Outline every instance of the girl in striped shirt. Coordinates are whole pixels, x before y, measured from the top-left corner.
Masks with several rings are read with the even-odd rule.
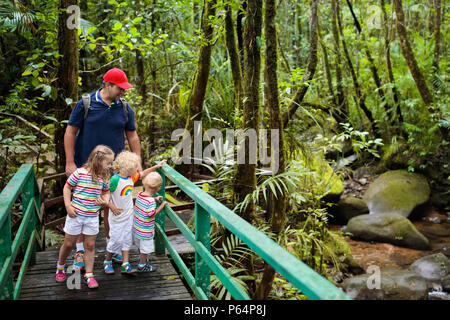
[[[99,231],[99,209],[108,203],[110,198],[109,187],[110,170],[114,159],[114,153],[109,147],[102,145],[98,145],[91,153],[85,165],[74,172],[70,175],[63,189],[64,201],[67,211],[67,215],[64,229],[65,233],[64,243],[60,249],[56,275],[56,282],[63,282],[67,279],[64,271],[66,259],[75,245],[78,235],[84,234],[85,262],[85,268],[86,272],[84,278],[89,288],[97,288],[98,284],[93,276],[93,272],[95,245],[96,238]],[[73,196],[70,194],[73,188]]]
[[[149,272],[157,270],[147,262],[147,255],[154,251],[153,239],[154,235],[154,230],[155,216],[163,209],[167,202],[163,201],[160,206],[156,209],[156,201],[161,202],[161,197],[153,197],[159,190],[162,184],[162,177],[156,172],[150,172],[143,180],[144,192],[141,192],[137,195],[134,209],[133,228],[133,236],[135,245],[139,248],[140,255],[140,259],[138,267],[138,272]]]

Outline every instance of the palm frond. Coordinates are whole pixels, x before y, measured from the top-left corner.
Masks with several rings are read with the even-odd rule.
[[[15,32],[16,30],[20,33],[34,29],[34,25],[32,24],[36,21],[36,16],[34,12],[19,4],[16,8],[13,3],[9,2],[4,2],[0,8],[0,25],[0,29],[5,29],[10,32]]]

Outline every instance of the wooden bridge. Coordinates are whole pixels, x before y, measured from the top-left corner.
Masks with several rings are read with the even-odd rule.
[[[152,299],[189,299],[206,300],[210,299],[210,279],[212,271],[236,300],[250,300],[244,288],[231,277],[210,252],[210,224],[212,216],[301,291],[310,299],[350,299],[346,294],[258,230],[176,171],[166,164],[158,170],[163,178],[163,184],[159,193],[165,200],[165,182],[167,177],[195,202],[195,233],[191,232],[184,221],[167,205],[156,218],[155,254],[150,256],[150,263],[157,267],[156,272],[133,275],[122,275],[117,267],[114,275],[103,274],[103,266],[105,242],[104,232],[100,232],[96,245],[96,256],[94,270],[100,288],[90,291],[86,285],[77,286],[77,273],[67,273],[67,283],[55,283],[55,274],[58,251],[44,251],[44,203],[41,203],[41,186],[36,181],[32,164],[23,164],[0,194],[0,299],[119,299],[123,300]],[[195,251],[195,274],[193,275],[183,261],[166,231],[166,221],[167,217],[179,229]],[[18,197],[21,196],[22,219],[18,227],[11,228],[11,213]],[[131,250],[130,261],[135,264],[138,259],[138,252]],[[18,256],[23,257],[20,262],[15,263]],[[71,265],[69,258],[66,265]]]

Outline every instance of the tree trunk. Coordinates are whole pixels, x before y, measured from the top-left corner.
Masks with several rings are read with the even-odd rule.
[[[385,1],[381,0],[382,18],[382,24],[384,27],[384,36],[385,40],[384,42],[385,54],[386,66],[388,73],[388,77],[392,88],[392,92],[395,105],[395,111],[398,121],[398,131],[403,132],[402,127],[403,121],[403,117],[401,112],[398,92],[396,87],[392,67],[390,55],[390,39],[389,34],[388,19],[385,6]]]
[[[188,122],[191,124],[195,120],[201,120],[202,108],[209,76],[211,55],[212,47],[213,27],[211,24],[209,17],[215,15],[215,8],[216,0],[204,0],[204,12],[202,20],[202,31],[204,39],[202,40],[207,43],[200,47],[198,63],[197,64],[197,70],[193,82],[192,91],[189,100],[189,109],[190,113]],[[194,128],[190,124],[188,128]]]
[[[69,28],[67,23],[69,18],[72,13],[67,14],[67,8],[72,5],[78,6],[78,0],[60,0],[60,8],[59,21],[59,32],[58,36],[59,52],[60,55],[56,86],[58,91],[58,96],[55,105],[55,116],[57,120],[55,124],[55,134],[54,136],[56,161],[56,172],[63,172],[65,167],[64,135],[66,126],[61,122],[69,119],[72,110],[71,105],[66,104],[66,98],[73,99],[72,107],[78,100],[78,69],[79,65],[78,56],[78,36],[76,27]]]
[[[434,38],[435,42],[434,51],[433,65],[432,65],[435,76],[437,76],[439,72],[439,66],[440,44],[440,36],[441,14],[441,1],[439,0],[433,0],[434,4],[434,8],[436,12],[435,18],[434,29]]]
[[[262,0],[249,1],[247,8],[247,13],[243,38],[244,54],[243,115],[243,124],[242,128],[244,132],[250,129],[255,130],[258,134],[259,118],[259,96],[260,74],[260,64],[262,12]],[[238,164],[234,189],[235,194],[238,203],[244,201],[245,197],[256,189],[256,163],[250,163],[250,152],[249,139],[246,137],[244,142],[245,146],[244,152],[245,156],[245,163]],[[251,223],[254,217],[255,209],[254,203],[250,202],[248,206],[242,210],[241,215],[245,220]]]
[[[190,96],[189,97],[189,106],[186,127],[189,132],[191,137],[194,137],[194,121],[202,121],[202,113],[210,69],[211,54],[213,43],[212,44],[213,32],[213,25],[211,24],[210,17],[215,15],[215,10],[216,0],[204,0],[204,6],[201,25],[202,35],[202,42],[207,43],[200,46],[199,55],[196,73],[194,77]],[[194,161],[192,165],[187,166],[190,170],[192,179],[195,168],[195,164],[202,163],[199,161]],[[194,150],[194,139],[191,139],[191,150]]]
[[[266,95],[267,103],[267,107],[270,113],[270,128],[275,129],[279,131],[279,145],[269,151],[272,159],[279,159],[279,168],[277,174],[285,172],[285,161],[284,152],[283,129],[281,119],[278,90],[277,67],[277,34],[275,21],[276,13],[276,0],[266,0],[265,13],[265,30],[266,48],[265,71],[267,82]],[[277,194],[277,198],[271,193],[272,200],[268,209],[272,214],[272,231],[277,235],[283,228],[286,215],[286,200],[285,195]],[[266,262],[262,280],[256,292],[256,298],[260,300],[266,300],[271,290],[273,281],[275,274],[275,270]]]
[[[245,11],[247,7],[247,1],[245,0],[241,0],[242,4],[242,8],[240,8],[237,14],[236,23],[236,31],[238,43],[238,48],[240,59],[241,71],[243,74],[244,70],[244,53],[243,32],[243,20],[245,17]]]
[[[227,4],[226,8],[225,25],[225,32],[226,44],[229,57],[230,64],[233,82],[235,94],[235,108],[242,111],[242,75],[241,71],[240,60],[238,50],[236,44],[236,40],[233,22],[232,17],[232,13],[231,6]]]
[[[140,50],[136,49],[135,51],[136,59],[136,65],[138,80],[137,78],[138,86],[138,91],[142,98],[142,105],[146,106],[147,102],[147,93],[145,81],[146,77],[145,74],[144,63],[144,59],[142,54]]]
[[[393,0],[395,10],[397,18],[396,22],[397,26],[397,32],[399,36],[401,49],[404,57],[407,62],[409,68],[418,89],[424,103],[427,107],[433,102],[433,98],[429,90],[425,79],[422,73],[419,68],[413,52],[408,39],[407,32],[405,25],[405,17],[403,11],[401,0]],[[430,109],[429,108],[430,113],[435,112]]]
[[[293,101],[289,106],[287,111],[283,115],[283,126],[287,127],[289,121],[294,115],[302,101],[308,90],[309,86],[304,84],[309,82],[313,79],[315,72],[317,64],[317,46],[318,38],[317,34],[318,18],[317,10],[318,6],[318,1],[313,0],[312,5],[311,11],[310,30],[310,46],[308,58],[307,65],[301,87],[297,91],[294,96]]]
[[[374,120],[372,113],[365,104],[365,96],[360,85],[351,60],[347,47],[343,32],[343,29],[340,16],[340,8],[339,4],[336,0],[332,0],[332,4],[335,8],[335,13],[337,22],[339,29],[342,44],[344,53],[348,66],[349,71],[351,75],[355,91],[357,103],[364,113],[365,114],[374,130],[375,137],[380,137],[381,133],[379,129]]]
[[[363,32],[360,24],[351,4],[350,0],[347,0],[347,4],[353,17],[354,23],[358,33],[362,36],[363,47],[369,63],[373,78],[377,88],[376,92],[377,91],[381,99],[384,103],[384,108],[388,119],[390,124],[392,124],[394,120],[390,117],[391,109],[389,105],[383,88],[381,82],[375,62],[367,46],[365,36]]]
[[[339,123],[344,121],[345,122],[348,117],[348,105],[344,94],[342,77],[341,64],[342,60],[340,40],[337,21],[336,16],[336,6],[332,2],[331,9],[331,27],[334,41],[335,53],[336,84],[337,95],[335,99],[336,103],[336,107],[337,111],[334,112]]]

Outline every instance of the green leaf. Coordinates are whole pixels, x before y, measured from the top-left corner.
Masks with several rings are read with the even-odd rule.
[[[123,23],[118,22],[116,23],[115,23],[113,27],[113,31],[117,31],[121,29],[123,25],[121,24]]]
[[[89,45],[89,49],[93,51],[94,49],[95,51],[96,45],[95,43],[94,43],[90,43]]]

